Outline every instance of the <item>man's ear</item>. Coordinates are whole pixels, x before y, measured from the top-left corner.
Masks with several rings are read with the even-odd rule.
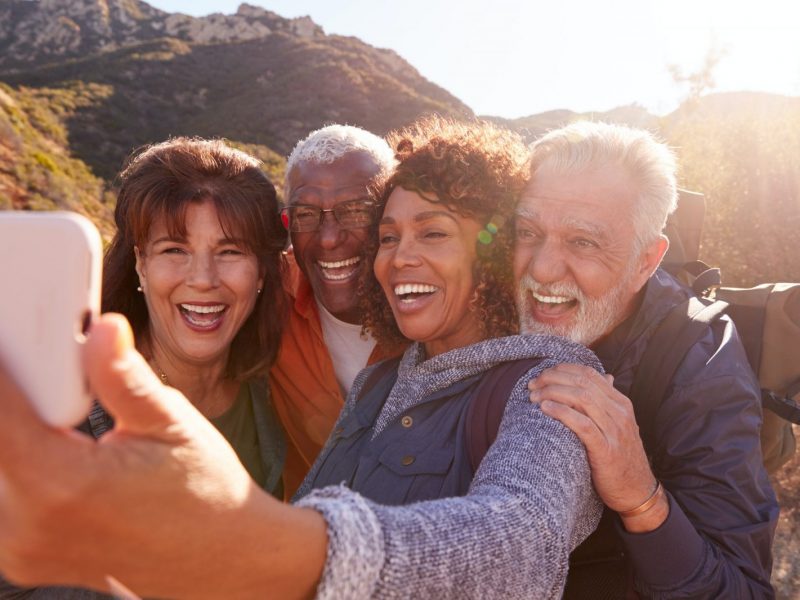
[[[642,288],[658,267],[669,246],[669,241],[667,237],[662,234],[647,246],[641,253],[638,259],[637,269],[634,275],[634,284],[637,291]]]

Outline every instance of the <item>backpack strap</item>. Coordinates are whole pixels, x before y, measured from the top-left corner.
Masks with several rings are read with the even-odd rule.
[[[781,396],[770,390],[762,389],[762,405],[773,412],[777,415],[785,420],[796,424],[800,424],[800,405],[795,398],[800,399],[800,379],[788,388],[786,396]]]
[[[721,287],[721,272],[719,268],[711,267],[703,261],[696,260],[682,264],[678,266],[674,265],[666,267],[667,271],[692,289],[696,296],[707,296],[709,292]]]
[[[630,392],[630,396],[643,441],[648,454],[652,454],[654,436],[655,418],[669,386],[690,348],[700,340],[711,323],[719,318],[729,306],[724,301],[711,301],[692,297],[684,302],[672,308],[653,333],[641,358]]]
[[[504,362],[484,373],[467,409],[465,424],[465,439],[470,462],[473,472],[477,471],[479,465],[489,448],[495,441],[507,402],[515,385],[525,373],[540,363],[540,358]]]

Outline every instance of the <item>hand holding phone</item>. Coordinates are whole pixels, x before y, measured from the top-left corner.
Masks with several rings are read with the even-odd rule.
[[[83,335],[91,320],[99,311],[100,286],[101,240],[96,228],[89,220],[74,213],[58,212],[27,212],[4,211],[0,215],[0,358],[46,422],[54,426],[69,427],[76,425],[88,414],[91,402],[81,365],[81,347]]]

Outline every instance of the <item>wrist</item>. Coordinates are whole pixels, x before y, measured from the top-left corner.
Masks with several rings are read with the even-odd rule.
[[[657,502],[660,496],[663,495],[663,487],[660,481],[656,480],[648,497],[638,505],[630,509],[622,510],[617,511],[622,518],[630,518],[644,513],[651,509]]]
[[[621,511],[617,511],[626,530],[633,533],[642,533],[655,530],[666,520],[669,514],[669,503],[662,484],[656,480],[655,488],[647,499],[637,506],[627,510]]]

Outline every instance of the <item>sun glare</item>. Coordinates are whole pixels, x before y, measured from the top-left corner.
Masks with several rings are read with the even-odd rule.
[[[671,64],[678,64],[686,73],[700,69],[709,52],[715,52],[721,57],[713,73],[717,91],[761,91],[792,95],[800,94],[800,44],[798,40],[800,17],[800,3],[777,0],[767,0],[757,3],[734,3],[721,0],[698,2],[691,0],[676,0],[669,2],[658,2],[656,8],[661,25],[667,34]]]

